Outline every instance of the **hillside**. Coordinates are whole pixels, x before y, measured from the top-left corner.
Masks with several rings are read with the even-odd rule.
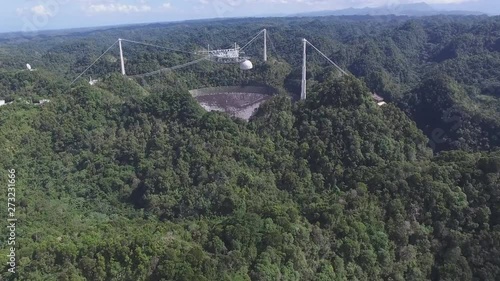
[[[377,93],[409,114],[415,105],[407,103],[410,97],[429,79],[442,76],[458,90],[465,93],[469,98],[466,104],[453,98],[447,108],[436,109],[441,112],[446,112],[462,103],[460,116],[465,116],[461,123],[469,123],[481,132],[476,133],[466,132],[458,134],[447,132],[448,137],[444,143],[436,147],[437,151],[455,149],[477,150],[478,146],[472,145],[479,133],[484,140],[481,149],[491,149],[498,144],[497,136],[490,131],[498,126],[500,104],[498,98],[500,59],[500,22],[498,17],[472,16],[441,16],[414,18],[391,16],[352,16],[348,17],[242,19],[143,25],[73,33],[51,37],[42,35],[29,39],[31,44],[25,44],[26,38],[9,38],[0,48],[0,64],[4,69],[20,71],[28,61],[34,66],[71,81],[119,37],[189,51],[200,50],[209,44],[214,48],[226,48],[236,41],[243,44],[263,28],[267,28],[269,36],[269,64],[262,64],[262,38],[257,40],[245,50],[255,63],[255,70],[242,74],[235,67],[201,63],[170,73],[134,80],[147,90],[160,91],[165,83],[172,84],[179,83],[190,89],[209,87],[251,85],[270,85],[297,98],[300,91],[301,44],[300,39],[305,37],[342,67],[365,82],[369,89]],[[149,47],[124,44],[128,75],[135,75],[192,61],[193,57],[188,54],[164,51]],[[104,77],[120,70],[118,49],[114,48],[87,73],[83,79]],[[328,63],[312,49],[308,51],[308,77],[310,85],[322,80]],[[433,130],[442,129],[441,125],[420,123],[420,119],[415,119],[419,128],[431,139]]]
[[[419,16],[444,15],[481,15],[481,12],[462,10],[450,10],[454,5],[440,5],[441,9],[437,9],[430,5],[424,2],[418,3],[385,5],[377,7],[351,8],[327,11],[323,11],[300,13],[292,16],[306,17],[329,16],[341,16],[364,15],[370,15],[374,16],[379,15],[395,15],[410,16],[414,17]]]
[[[1,275],[4,280],[407,280],[499,280],[500,274],[500,165],[497,75],[498,49],[500,19],[479,17],[369,18],[330,18],[312,19],[253,19],[129,27],[34,39],[27,46],[12,38],[0,46],[0,91],[14,103],[0,107],[0,170],[16,169],[17,275],[8,274],[6,264]],[[115,50],[87,74],[100,80],[92,87],[84,78],[71,85],[73,78],[116,40],[115,36],[166,44],[164,34],[177,38],[176,47],[205,45],[206,41],[221,47],[227,38],[241,41],[268,24],[275,48],[267,64],[256,60],[254,71],[242,72],[233,65],[198,64],[186,69],[141,79],[130,79],[120,75]],[[217,112],[205,112],[188,91],[196,88],[266,84],[279,92],[263,104],[248,122]],[[306,37],[354,75],[341,76],[310,51],[308,100],[296,101],[300,68],[300,37]],[[126,46],[128,75],[173,65],[186,60],[188,56]],[[390,103],[381,107],[373,102],[370,93],[376,91]],[[21,71],[26,61],[37,61],[37,71]],[[49,98],[50,102],[39,106],[27,102]],[[4,235],[0,255],[9,254]],[[250,47],[247,54],[259,57],[258,47]],[[0,179],[7,183],[7,172]],[[0,198],[7,203],[6,192]]]

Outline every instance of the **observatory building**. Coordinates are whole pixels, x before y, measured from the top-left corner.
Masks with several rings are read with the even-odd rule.
[[[376,102],[378,106],[382,106],[387,104],[386,103],[383,98],[374,92],[372,94],[371,92],[372,99]]]
[[[246,60],[240,63],[240,69],[243,70],[249,70],[253,68],[253,65],[251,61],[250,60]]]
[[[244,53],[239,46],[235,42],[234,48],[228,49],[221,49],[201,51],[197,52],[197,54],[202,54],[207,56],[209,60],[219,63],[229,64],[233,64],[240,63],[240,70],[248,70],[253,69],[253,65],[249,58],[250,57],[242,56]]]

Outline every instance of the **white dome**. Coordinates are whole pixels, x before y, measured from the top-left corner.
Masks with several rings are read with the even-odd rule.
[[[249,70],[253,68],[253,65],[251,61],[250,60],[247,60],[243,61],[240,65],[240,69],[243,70]]]

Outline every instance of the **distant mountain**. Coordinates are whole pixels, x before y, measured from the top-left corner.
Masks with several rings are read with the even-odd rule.
[[[444,10],[461,11],[477,11],[482,12],[489,15],[500,15],[500,1],[496,0],[478,0],[476,1],[466,1],[458,3],[453,3],[435,4],[431,5],[436,9]]]
[[[389,5],[371,8],[368,7],[364,8],[350,8],[338,10],[321,11],[302,13],[291,15],[300,17],[319,16],[342,15],[396,15],[419,16],[424,16],[441,14],[454,15],[479,15],[484,13],[472,11],[448,10],[435,9],[426,3],[422,2],[420,3],[394,5]]]

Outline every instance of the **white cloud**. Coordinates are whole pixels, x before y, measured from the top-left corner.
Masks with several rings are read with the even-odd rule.
[[[38,5],[30,8],[29,7],[19,8],[16,9],[16,13],[20,16],[26,16],[32,14],[32,15],[43,16],[54,16],[54,11],[52,11],[47,8],[43,5]]]
[[[36,15],[45,16],[52,16],[52,12],[48,10],[45,6],[41,5],[36,5],[38,6],[34,6],[31,8],[31,12]]]
[[[87,10],[90,12],[96,13],[109,12],[132,13],[145,12],[151,11],[151,6],[150,6],[146,4],[137,5],[121,4],[116,4],[110,3],[112,4],[93,4],[89,6]]]
[[[163,8],[168,9],[172,8],[172,4],[169,2],[165,2],[167,3],[163,3],[162,6]]]
[[[380,6],[394,4],[405,4],[425,2],[429,4],[450,4],[455,3],[474,2],[480,0],[339,0],[335,1],[315,0],[224,0],[220,1],[233,6],[235,6],[234,4],[264,3],[285,4],[303,4],[308,5],[325,4],[329,4],[333,6],[337,5],[360,6],[371,6],[375,5]],[[207,4],[210,2],[214,2],[217,0],[198,0],[199,3],[203,4]]]
[[[59,6],[57,5],[50,5],[38,4],[40,5],[32,6],[33,7],[28,6],[20,7],[16,8],[16,12],[18,16],[29,16],[33,15],[38,16],[45,16],[52,17],[56,15],[54,14],[57,14],[59,10]]]

